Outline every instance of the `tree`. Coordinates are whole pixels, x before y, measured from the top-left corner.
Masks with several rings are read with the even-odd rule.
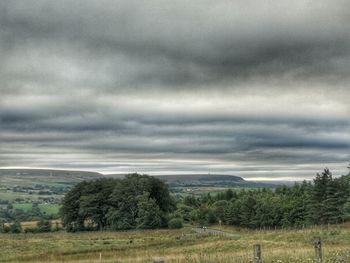
[[[332,181],[332,175],[329,169],[326,168],[321,174],[318,173],[315,178],[313,187],[311,191],[309,203],[309,213],[308,217],[311,223],[315,224],[319,223],[323,224],[328,223],[327,221],[327,217],[325,213],[326,212],[325,201],[327,197],[327,188],[330,181]]]
[[[240,214],[239,215],[240,224],[241,226],[254,228],[258,225],[255,221],[256,209],[256,204],[257,202],[254,195],[252,195],[253,193],[254,192],[250,191],[251,195],[246,195],[242,198],[238,202]]]
[[[135,174],[131,174],[117,184],[110,198],[110,201],[112,206],[107,215],[108,221],[112,229],[130,229],[140,227],[137,221],[139,205],[138,205],[140,196],[144,195],[146,191],[149,195],[150,199],[154,200],[160,211],[161,222],[161,226],[166,227],[167,225],[167,214],[170,212],[175,210],[175,203],[170,196],[167,186],[160,180],[156,178],[144,175]]]
[[[83,230],[84,226],[84,219],[80,217],[79,212],[80,198],[82,194],[83,189],[87,183],[85,181],[78,184],[72,189],[68,192],[65,195],[63,199],[62,206],[60,210],[61,220],[62,220],[62,224],[66,229],[68,232],[72,232],[80,230]]]
[[[110,202],[109,197],[113,191],[118,181],[112,179],[108,179],[104,178],[90,182],[85,185],[82,196],[80,197],[79,210],[79,217],[83,218],[87,228],[92,229],[96,229],[101,230],[107,227],[107,222],[106,215],[110,206]]]
[[[233,189],[228,189],[225,193],[225,199],[228,201],[232,199],[233,198],[237,198],[237,194],[233,191],[231,190]]]
[[[218,222],[218,219],[214,211],[212,210],[214,209],[209,209],[207,216],[207,223],[210,224],[214,224]]]
[[[341,196],[339,191],[338,190],[338,186],[339,188],[337,181],[332,180],[328,182],[326,190],[326,195],[325,199],[323,203],[324,207],[324,223],[337,223],[341,222],[342,218],[341,210],[342,204]]]
[[[88,182],[85,181],[77,185],[66,194],[63,200],[63,204],[60,212],[63,226],[69,231],[76,231],[88,229],[102,229],[107,227],[107,220],[106,215],[110,207],[110,203],[109,197],[115,187],[119,182],[118,180],[104,178]]]
[[[193,195],[188,195],[184,198],[183,203],[187,206],[189,206],[194,208],[198,208],[200,205],[200,203],[198,199]]]
[[[223,221],[221,222],[225,221],[225,212],[230,203],[228,201],[224,200],[222,200],[215,202],[213,205],[213,212],[216,216],[217,219]]]
[[[150,194],[148,192],[144,192],[143,195],[138,197],[138,201],[137,206],[138,210],[137,219],[136,217],[137,228],[142,229],[151,229],[160,228],[162,225],[161,211],[155,200],[156,199],[150,198]]]
[[[345,202],[342,208],[342,215],[343,215],[342,217],[343,221],[350,221],[350,198],[346,201],[348,202]]]
[[[69,231],[115,229],[113,230],[143,228],[166,227],[168,222],[168,214],[173,211],[175,207],[175,203],[173,199],[170,195],[167,186],[159,179],[145,175],[131,174],[122,179],[109,179],[105,178],[92,181],[86,181],[78,184],[66,194],[63,200],[63,205],[60,211],[63,226]]]
[[[239,218],[240,212],[240,206],[238,201],[234,201],[236,202],[231,202],[226,208],[224,212],[224,217],[223,222],[229,225],[241,225],[240,216]]]
[[[185,222],[190,222],[191,220],[191,212],[195,209],[192,207],[188,206],[184,204],[179,204],[177,209],[174,214],[174,217],[183,218],[181,219]]]

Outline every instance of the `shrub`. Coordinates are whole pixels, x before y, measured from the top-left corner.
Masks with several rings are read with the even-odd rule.
[[[47,232],[51,232],[52,226],[51,222],[52,221],[48,220],[41,219],[37,224],[37,232],[42,232],[40,233]]]
[[[175,218],[171,219],[168,223],[168,227],[171,229],[179,229],[183,227],[183,223],[181,219],[179,218]]]
[[[22,231],[21,223],[19,221],[15,221],[14,223],[10,225],[9,230],[10,233],[21,233]]]

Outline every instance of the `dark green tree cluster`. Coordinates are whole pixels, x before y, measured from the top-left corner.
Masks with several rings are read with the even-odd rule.
[[[350,173],[349,175],[334,179],[330,171],[326,168],[322,173],[317,175],[313,182],[304,182],[300,184],[296,184],[292,187],[279,187],[275,189],[267,189],[245,190],[234,192],[231,190],[215,195],[208,195],[203,197],[187,196],[177,204],[177,209],[172,216],[180,219],[187,223],[195,223],[203,225],[211,224],[220,222],[225,224],[251,228],[288,227],[299,227],[317,224],[339,223],[350,220]]]
[[[86,181],[77,185],[65,195],[61,212],[60,210],[63,226],[69,231],[96,230],[102,230],[109,229],[113,230],[136,229],[153,229],[167,226],[168,222],[168,213],[174,210],[174,202],[169,193],[168,188],[162,181],[156,178],[144,175],[135,174],[131,174],[122,179],[101,179],[93,181]]]

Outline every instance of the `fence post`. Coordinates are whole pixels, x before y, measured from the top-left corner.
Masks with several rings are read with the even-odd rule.
[[[314,243],[315,253],[316,259],[318,262],[322,262],[322,242],[320,237],[316,237],[318,238],[315,238]]]
[[[253,246],[254,252],[254,263],[262,263],[261,247],[260,244],[256,244]]]
[[[165,260],[163,259],[155,259],[154,258],[153,263],[165,263]]]

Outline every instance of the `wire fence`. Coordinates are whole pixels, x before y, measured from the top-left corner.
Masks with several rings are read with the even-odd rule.
[[[238,255],[233,258],[225,259],[224,262],[239,263],[263,263],[263,250],[261,244],[254,244],[253,246],[251,255],[247,254]],[[313,242],[314,254],[314,258],[306,262],[323,262],[322,241],[320,237],[316,237]],[[201,258],[197,259],[193,259],[193,262],[213,263],[222,262],[224,261],[221,259],[216,260],[214,255],[214,258],[210,259]],[[223,235],[226,233],[222,231],[207,231],[208,235]],[[167,263],[165,259],[161,258],[155,258],[152,263]],[[193,230],[198,231],[203,234],[206,233],[205,228],[204,230],[198,229]],[[283,260],[277,260],[276,263],[283,263]],[[191,258],[189,258],[185,261],[191,262]]]

